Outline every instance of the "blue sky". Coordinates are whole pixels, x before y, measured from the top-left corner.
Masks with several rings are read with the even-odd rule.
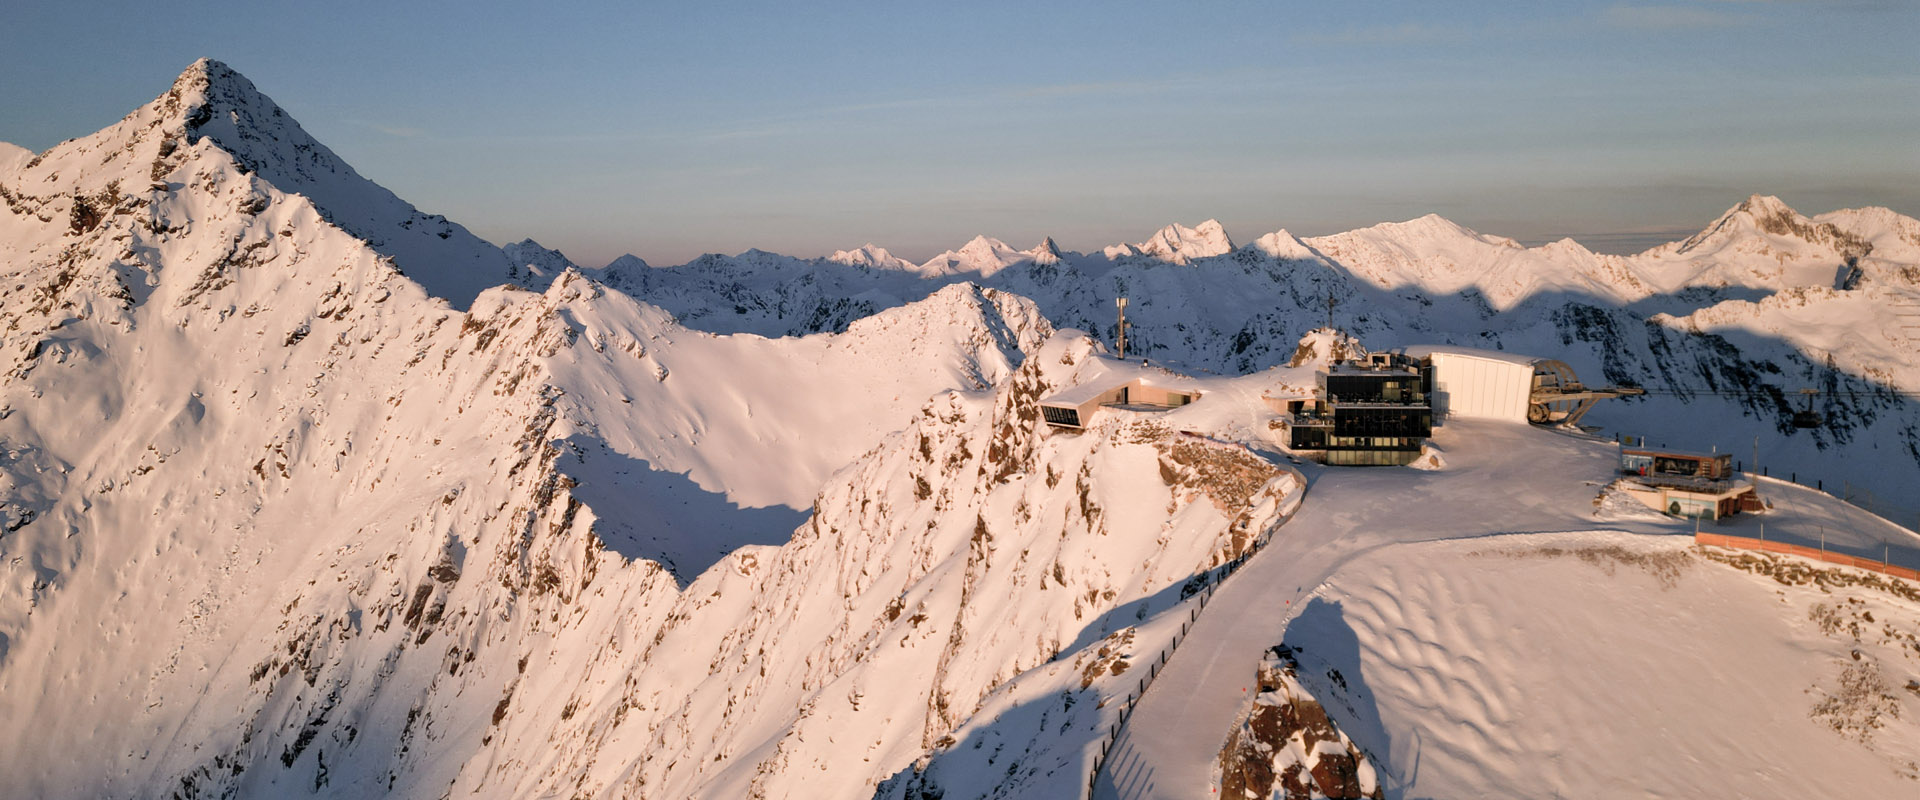
[[[239,70],[360,171],[427,211],[445,214],[497,243],[530,236],[592,267],[628,251],[661,265],[752,247],[809,256],[872,241],[918,261],[982,233],[1025,247],[1050,234],[1071,250],[1142,239],[1164,224],[1219,218],[1239,242],[1279,228],[1309,236],[1435,212],[1481,231],[1533,241],[1570,233],[1599,250],[1679,237],[1754,192],[1776,194],[1805,213],[1872,204],[1920,215],[1920,4],[1901,0],[1677,0],[1673,2],[1015,3],[571,3],[556,10],[506,3],[14,3],[0,37],[0,138],[37,150],[101,128],[160,93],[196,57],[214,56]]]

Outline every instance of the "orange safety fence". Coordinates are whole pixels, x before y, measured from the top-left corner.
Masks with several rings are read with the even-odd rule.
[[[1696,544],[1753,550],[1799,556],[1829,563],[1874,571],[1920,583],[1920,570],[1897,566],[1878,560],[1858,557],[1823,549],[1801,546],[1783,542],[1700,532],[1695,535]]]

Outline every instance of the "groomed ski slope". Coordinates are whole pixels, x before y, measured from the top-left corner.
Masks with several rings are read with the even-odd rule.
[[[1861,789],[1915,789],[1861,746],[1815,726],[1780,737],[1753,736],[1754,725],[1807,723],[1810,700],[1797,694],[1830,666],[1782,648],[1780,632],[1755,629],[1753,607],[1770,614],[1771,581],[1703,561],[1693,573],[1726,573],[1718,584],[1697,580],[1666,596],[1649,575],[1609,578],[1574,556],[1557,560],[1559,572],[1511,558],[1460,558],[1461,554],[1605,544],[1632,551],[1686,551],[1693,527],[1611,504],[1597,519],[1594,499],[1615,469],[1616,446],[1522,425],[1454,419],[1435,431],[1447,464],[1442,470],[1312,468],[1305,505],[1241,571],[1224,583],[1124,727],[1097,781],[1095,798],[1203,798],[1217,780],[1217,753],[1244,706],[1261,652],[1283,640],[1306,649],[1309,665],[1341,670],[1354,696],[1317,686],[1339,724],[1382,763],[1387,797],[1532,796],[1659,793],[1680,785],[1704,791],[1753,768],[1745,759],[1846,765]],[[1767,518],[1770,533],[1815,529],[1844,505],[1809,490],[1770,488],[1793,497]],[[1774,769],[1741,784],[1743,795],[1806,796],[1818,777]],[[1913,546],[1913,534],[1877,522],[1856,533],[1831,528],[1831,542],[1864,553],[1876,537]],[[1750,517],[1713,528],[1720,533],[1755,536],[1760,520]],[[1632,693],[1646,690],[1611,719],[1616,692]],[[1731,708],[1767,696],[1780,700],[1774,709]],[[1793,665],[1755,672],[1747,661],[1770,659]],[[1742,620],[1739,629],[1711,638],[1728,617]],[[1803,740],[1823,747],[1792,751]]]

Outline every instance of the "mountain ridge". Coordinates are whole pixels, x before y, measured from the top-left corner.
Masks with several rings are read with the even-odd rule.
[[[1292,357],[1330,326],[1376,350],[1436,340],[1566,360],[1586,381],[1649,387],[1644,399],[1611,401],[1588,419],[1700,450],[1766,435],[1768,464],[1892,495],[1920,474],[1918,353],[1895,327],[1893,303],[1920,295],[1898,243],[1920,241],[1910,218],[1865,209],[1806,218],[1767,206],[1724,225],[1769,252],[1704,245],[1668,261],[1599,256],[1563,242],[1527,249],[1432,216],[1304,241],[1280,230],[1236,248],[1218,224],[1162,229],[1129,258],[1062,251],[1050,238],[1025,252],[983,235],[925,265],[887,262],[871,244],[861,265],[750,250],[657,269],[634,257],[586,270],[530,239],[491,250],[401,226],[420,212],[326,162],[251,84],[207,61],[117,125],[0,170],[0,311],[0,720],[0,795],[229,796],[898,796],[976,777],[1049,797],[1072,787],[1201,588],[1304,498],[1263,392],[1311,383],[1326,361]],[[1206,389],[1203,401],[1166,412],[1102,410],[1083,433],[1052,431],[1038,409],[1049,393],[1131,369],[1166,376],[1173,365]],[[1826,223],[1876,245],[1851,281],[1818,274],[1839,238],[1816,241]],[[1129,296],[1129,356],[1154,366],[1112,359],[1113,299]],[[1611,469],[1596,443],[1516,427],[1501,436],[1589,449],[1594,470]],[[362,198],[379,245],[340,225],[342,199]],[[1819,386],[1820,428],[1795,429],[1801,385]],[[498,254],[499,277],[452,256]],[[442,289],[482,281],[469,302],[449,304]],[[1546,480],[1529,461],[1502,468]]]
[[[109,191],[137,194],[176,191],[168,175],[183,160],[211,146],[230,157],[243,175],[309,199],[323,219],[362,240],[427,286],[430,292],[463,307],[485,288],[510,282],[532,289],[537,284],[513,279],[513,266],[502,251],[442,216],[424,213],[363,176],[308,134],[285,111],[240,74],[219,61],[203,58],[183,70],[167,91],[98,133],[61,143],[19,165],[17,187],[36,186],[78,174],[79,181],[62,181],[81,196]]]

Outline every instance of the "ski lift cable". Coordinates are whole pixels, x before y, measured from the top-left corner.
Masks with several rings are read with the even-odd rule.
[[[1742,391],[1722,389],[1663,389],[1641,388],[1641,394],[1651,396],[1697,396],[1748,397],[1767,394],[1763,389]],[[1920,399],[1920,391],[1898,390],[1891,389],[1875,390],[1841,389],[1843,390],[1816,390],[1814,394],[1837,396],[1844,396],[1849,398],[1870,397],[1895,397],[1913,399]]]

